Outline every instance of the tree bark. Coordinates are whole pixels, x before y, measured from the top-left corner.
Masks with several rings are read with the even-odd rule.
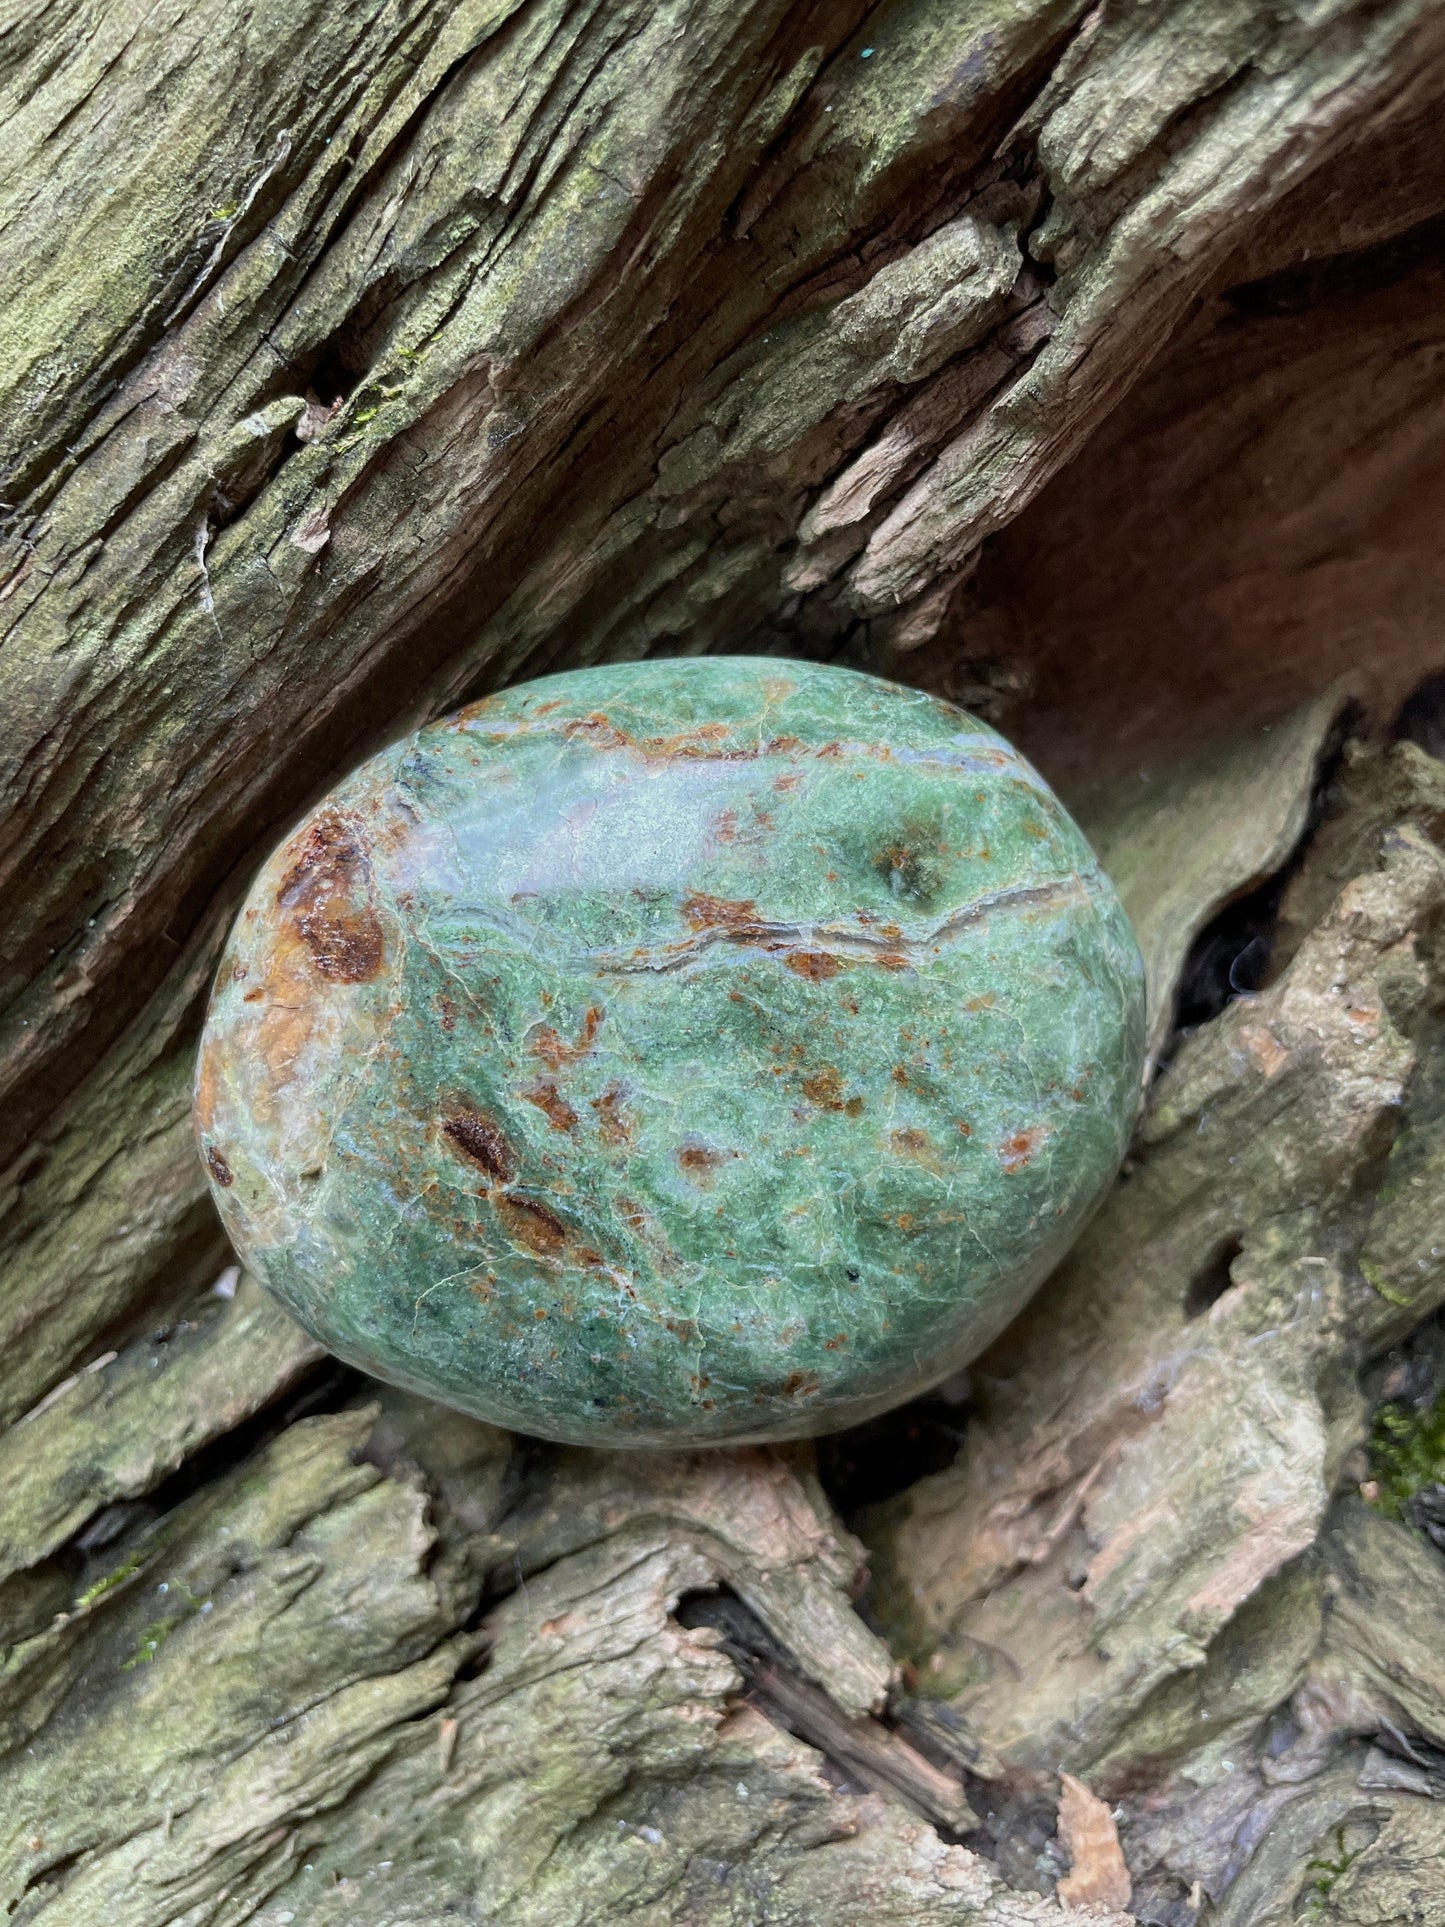
[[[1445,1676],[1433,1545],[1357,1497],[1380,1356],[1428,1403],[1445,1135],[1439,1055],[1445,770],[1383,727],[1441,657],[1445,14],[1425,0],[1135,3],[800,0],[295,0],[283,8],[57,3],[0,23],[3,549],[0,555],[0,1638],[0,1892],[15,1922],[1044,1922],[1089,1893],[1155,1922],[1417,1918],[1445,1832]],[[337,1369],[230,1264],[189,1138],[190,1072],[206,983],[247,877],[289,821],[371,747],[500,682],[595,660],[712,650],[827,657],[920,683],[1001,721],[1066,792],[1119,882],[1149,957],[1155,1078],[1127,1173],[1066,1265],[964,1388],[820,1451],[604,1456],[539,1448]]]

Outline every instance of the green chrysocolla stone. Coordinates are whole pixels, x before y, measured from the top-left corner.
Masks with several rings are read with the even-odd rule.
[[[376,757],[333,791],[261,870],[222,962],[201,1051],[196,1121],[220,1211],[242,1257],[311,1333],[365,1370],[522,1432],[594,1444],[677,1444],[782,1438],[837,1428],[875,1413],[952,1373],[990,1340],[1056,1264],[1116,1171],[1131,1126],[1143,1050],[1143,967],[1126,917],[1082,836],[1033,769],[990,728],[934,698],[843,669],[765,659],[706,658],[612,666],[555,676],[484,700]]]

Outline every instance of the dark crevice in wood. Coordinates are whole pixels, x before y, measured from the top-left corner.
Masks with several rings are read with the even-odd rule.
[[[1264,982],[1271,952],[1276,916],[1286,880],[1282,872],[1223,908],[1196,939],[1183,973],[1176,1017],[1176,1030],[1186,1033],[1212,1020],[1231,1002],[1258,991]]]
[[[1445,758],[1445,668],[1424,678],[1404,701],[1391,726],[1390,733],[1395,740],[1410,741],[1437,758]]]
[[[148,1494],[143,1502],[149,1523],[165,1516],[197,1493],[249,1459],[299,1420],[343,1410],[365,1399],[373,1382],[360,1372],[329,1356],[289,1388],[283,1396],[196,1452]]]
[[[1418,1413],[1432,1407],[1445,1391],[1445,1312],[1437,1311],[1416,1325],[1412,1331],[1368,1363],[1361,1375],[1362,1390],[1372,1405],[1389,1402],[1398,1403]]]
[[[1314,836],[1327,811],[1341,762],[1342,747],[1348,730],[1360,720],[1358,708],[1351,706],[1338,718],[1317,769],[1306,820],[1293,850],[1277,871],[1222,907],[1195,939],[1182,972],[1175,1013],[1173,1035],[1160,1061],[1168,1063],[1182,1036],[1213,1020],[1231,1003],[1260,991],[1270,979],[1278,915],[1285,891],[1304,863]]]
[[[1222,299],[1242,316],[1253,318],[1296,316],[1327,304],[1356,300],[1398,284],[1419,270],[1445,268],[1445,216],[1444,212],[1370,247],[1309,260],[1225,291]]]
[[[1203,1315],[1232,1285],[1231,1267],[1242,1251],[1242,1239],[1237,1235],[1231,1235],[1220,1242],[1189,1283],[1183,1306],[1186,1319],[1192,1320]]]
[[[850,1523],[865,1507],[882,1502],[954,1461],[964,1436],[965,1408],[963,1400],[931,1394],[852,1428],[822,1437],[817,1442],[818,1470],[823,1486],[840,1517]]]
[[[965,1728],[957,1721],[957,1744],[948,1749],[948,1729],[917,1720],[910,1730],[891,1717],[851,1716],[835,1705],[823,1689],[798,1671],[795,1662],[752,1610],[728,1588],[686,1594],[673,1615],[685,1628],[710,1628],[745,1680],[747,1700],[774,1722],[823,1753],[833,1770],[831,1777],[839,1790],[883,1793],[930,1821],[944,1839],[957,1842],[971,1836],[978,1822],[969,1795],[969,1775],[959,1756],[971,1751]],[[932,1736],[928,1751],[917,1744],[919,1730]]]
[[[1015,1767],[1006,1769],[999,1779],[969,1781],[970,1800],[979,1817],[979,1828],[968,1837],[968,1847],[993,1863],[1012,1889],[1044,1895],[1051,1894],[1067,1868],[1057,1837],[1057,1785],[1052,1775]]]

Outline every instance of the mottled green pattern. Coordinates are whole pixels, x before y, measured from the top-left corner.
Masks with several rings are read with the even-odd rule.
[[[1115,1170],[1131,1125],[1142,1050],[1143,976],[1133,933],[1084,840],[1035,773],[990,729],[938,700],[839,669],[766,660],[718,658],[612,666],[559,676],[492,697],[377,757],[332,793],[260,874],[220,972],[201,1057],[197,1121],[223,1218],[247,1261],[317,1337],[376,1374],[522,1431],[588,1442],[655,1443],[793,1436],[845,1425],[911,1394],[975,1356],[1057,1261]]]

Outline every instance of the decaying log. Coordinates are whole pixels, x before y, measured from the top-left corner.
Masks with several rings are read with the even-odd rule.
[[[1372,1400],[1428,1412],[1444,1380],[1445,763],[1428,689],[1390,740],[1402,699],[1445,657],[1440,465],[1445,14],[1426,0],[1003,0],[742,0],[298,0],[281,8],[61,3],[0,20],[0,249],[9,293],[0,351],[0,1424],[0,1905],[51,1927],[432,1927],[432,1923],[1040,1923],[1089,1900],[1161,1926],[1445,1920],[1445,1555],[1374,1476],[1365,1446]],[[461,1418],[337,1368],[235,1268],[207,1202],[187,1116],[200,1004],[229,915],[272,838],[366,749],[500,681],[598,659],[714,650],[826,657],[920,683],[1001,721],[1064,789],[1122,887],[1150,963],[1152,1077],[1129,1165],[1072,1256],[968,1379],[839,1447],[675,1455],[562,1452]]]

